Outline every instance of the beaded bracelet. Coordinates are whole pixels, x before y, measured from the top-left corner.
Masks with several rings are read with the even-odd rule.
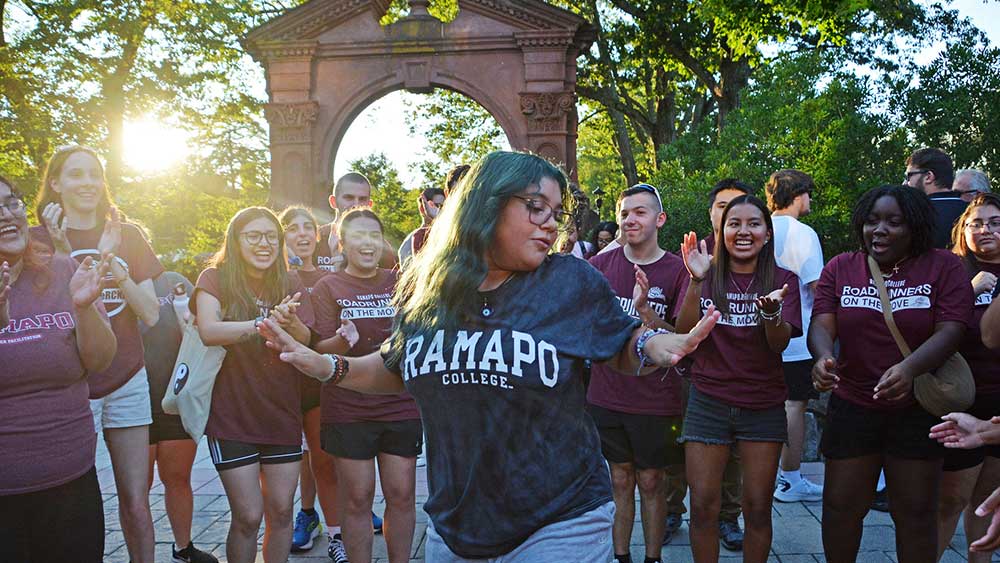
[[[773,313],[769,314],[760,309],[759,315],[763,320],[768,321],[772,321],[776,320],[780,318],[782,313],[783,305],[779,303],[779,308]]]
[[[647,341],[652,337],[659,334],[671,334],[672,332],[666,329],[661,328],[657,329],[648,329],[642,333],[636,341],[636,353],[640,363],[640,369],[645,366],[650,364],[648,357],[644,351],[644,347]]]
[[[325,379],[321,380],[325,383],[335,385],[339,384],[345,377],[349,369],[349,362],[343,356],[332,354],[324,354],[331,361],[331,370]]]

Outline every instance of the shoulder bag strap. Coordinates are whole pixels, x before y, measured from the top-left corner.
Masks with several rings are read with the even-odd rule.
[[[880,268],[874,258],[869,255],[867,259],[870,271],[879,293],[884,319],[897,345],[905,358],[912,353],[910,348],[902,336],[894,320],[892,313],[891,304]]]

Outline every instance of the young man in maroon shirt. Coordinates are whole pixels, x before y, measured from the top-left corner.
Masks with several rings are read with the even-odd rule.
[[[329,271],[337,271],[341,268],[343,260],[334,226],[343,214],[356,207],[372,207],[372,186],[367,177],[357,172],[347,172],[336,181],[333,192],[329,198],[330,207],[335,211],[334,221],[320,228],[320,239],[316,252],[317,266],[321,269]],[[387,269],[393,269],[398,263],[396,251],[388,242],[383,239],[383,249],[380,267]]]

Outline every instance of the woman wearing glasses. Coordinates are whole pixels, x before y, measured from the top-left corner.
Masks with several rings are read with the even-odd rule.
[[[558,234],[573,218],[564,207],[572,200],[564,173],[539,157],[515,152],[493,152],[472,168],[444,208],[425,248],[403,274],[395,300],[397,314],[393,332],[379,353],[350,358],[317,354],[296,342],[269,320],[262,329],[270,345],[283,351],[281,357],[309,375],[365,394],[411,392],[421,412],[427,440],[429,498],[424,508],[430,517],[425,554],[428,561],[456,562],[504,556],[511,561],[548,561],[605,562],[611,559],[612,496],[608,469],[602,457],[597,429],[585,411],[582,371],[584,360],[606,361],[618,371],[642,374],[641,361],[668,367],[693,350],[715,324],[714,310],[687,336],[647,330],[625,314],[603,276],[582,260],[548,253]]]
[[[47,164],[35,209],[36,216],[44,226],[32,228],[32,235],[57,254],[70,255],[80,261],[87,257],[98,260],[110,255],[115,255],[102,290],[102,300],[118,342],[117,355],[109,368],[88,378],[89,392],[96,431],[103,433],[111,458],[119,500],[119,517],[130,558],[136,562],[152,562],[154,558],[154,533],[148,498],[149,425],[152,421],[150,394],[139,323],[152,327],[159,321],[159,306],[153,280],[165,271],[139,229],[124,221],[112,203],[102,164],[94,150],[79,145],[58,149]]]
[[[986,420],[1000,413],[1000,352],[988,350],[983,342],[979,326],[981,318],[993,300],[1000,268],[1000,197],[989,193],[976,196],[953,228],[954,253],[962,258],[969,276],[976,300],[971,324],[964,337],[959,351],[970,364],[976,384],[976,399],[968,414]],[[951,449],[946,450],[941,487],[938,552],[940,556],[951,542],[959,516],[962,514],[967,541],[971,542],[985,535],[991,518],[977,516],[974,511],[992,491],[1000,485],[1000,446],[984,446],[973,450]],[[968,560],[974,562],[989,561],[992,553],[968,551]]]
[[[4,467],[0,472],[0,561],[74,561],[93,563],[102,562],[104,547],[104,512],[95,466],[96,441],[88,400],[87,375],[105,370],[115,357],[116,339],[100,300],[102,276],[108,272],[110,257],[96,262],[88,256],[79,266],[67,256],[46,257],[29,238],[25,203],[11,182],[0,176],[0,326],[5,329],[0,335],[0,452]]]
[[[221,250],[216,253],[211,266],[200,274],[191,304],[204,345],[225,347],[227,352],[215,382],[206,430],[211,456],[226,491],[232,515],[226,546],[227,559],[233,563],[253,562],[257,549],[257,533],[263,515],[265,522],[263,549],[265,561],[286,561],[292,542],[292,508],[301,457],[301,375],[292,367],[278,360],[265,346],[255,328],[269,315],[299,342],[309,343],[312,312],[308,295],[296,274],[287,271],[282,228],[278,218],[267,208],[253,207],[241,210],[230,221]]]

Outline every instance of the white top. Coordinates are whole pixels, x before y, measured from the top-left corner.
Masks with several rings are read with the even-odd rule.
[[[783,362],[789,362],[807,360],[811,359],[806,340],[813,308],[814,294],[807,285],[819,279],[824,263],[822,250],[818,236],[812,228],[790,216],[774,214],[773,218],[775,258],[778,266],[793,272],[799,277],[803,336],[791,339],[783,354]]]

